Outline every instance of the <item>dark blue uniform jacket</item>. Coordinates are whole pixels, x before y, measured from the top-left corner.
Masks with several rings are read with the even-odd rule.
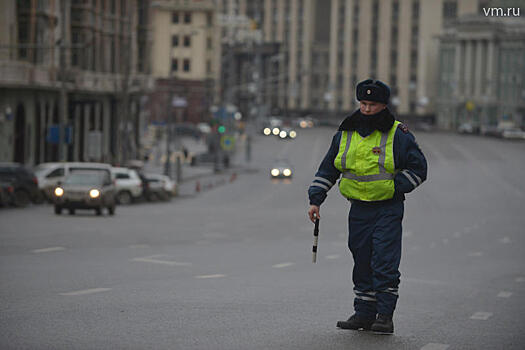
[[[326,198],[328,190],[335,185],[341,173],[334,165],[334,160],[338,154],[341,135],[343,130],[351,131],[356,130],[363,138],[369,135],[376,129],[386,133],[394,123],[394,116],[386,109],[374,116],[366,116],[357,111],[345,119],[334,136],[328,151],[320,165],[313,181],[308,190],[310,204],[320,206]],[[395,132],[393,149],[395,165],[397,172],[394,179],[395,192],[393,198],[387,201],[367,202],[352,200],[352,204],[379,205],[389,203],[393,201],[403,201],[405,198],[404,194],[412,191],[427,179],[427,162],[413,135],[402,123]]]

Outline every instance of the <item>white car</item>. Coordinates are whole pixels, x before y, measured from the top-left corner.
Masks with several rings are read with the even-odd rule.
[[[112,172],[115,179],[116,189],[116,193],[117,203],[126,205],[129,204],[134,200],[142,196],[143,190],[142,181],[136,171],[132,169],[121,167],[113,167]]]
[[[168,176],[159,174],[148,173],[144,174],[144,175],[147,180],[149,187],[150,192],[159,199],[166,200],[172,199],[170,198],[176,195],[177,189],[176,183],[169,178]]]
[[[35,167],[34,172],[38,180],[38,184],[40,189],[46,198],[50,200],[54,200],[54,191],[58,184],[64,181],[65,177],[75,170],[98,170],[100,169],[111,170],[111,165],[103,163],[81,162],[51,162],[49,163],[41,163]]]

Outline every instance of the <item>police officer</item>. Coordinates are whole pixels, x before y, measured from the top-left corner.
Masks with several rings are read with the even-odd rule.
[[[339,188],[342,195],[350,201],[348,246],[353,256],[354,266],[352,275],[355,295],[354,306],[355,313],[347,320],[337,322],[337,327],[344,329],[363,329],[381,333],[391,334],[394,330],[392,318],[398,297],[398,286],[400,282],[399,268],[401,253],[402,222],[405,194],[412,191],[427,179],[427,165],[426,160],[414,138],[405,125],[396,120],[387,107],[390,95],[390,88],[381,81],[369,79],[359,83],[356,88],[357,99],[360,103],[360,108],[342,122],[337,132],[333,137],[331,145],[318,170],[308,191],[310,204],[308,215],[312,223],[319,214],[319,208],[326,198],[327,193],[340,177]]]

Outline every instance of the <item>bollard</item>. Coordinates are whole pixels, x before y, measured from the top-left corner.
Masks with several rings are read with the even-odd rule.
[[[235,172],[231,175],[230,179],[229,183],[230,181],[230,183],[236,180],[237,174]]]
[[[200,192],[201,190],[201,188],[199,180],[197,180],[196,183],[195,192]]]

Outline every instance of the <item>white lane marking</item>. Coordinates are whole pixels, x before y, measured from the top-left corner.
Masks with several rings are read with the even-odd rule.
[[[525,282],[525,277],[518,277],[515,279],[515,283],[516,282],[520,283]]]
[[[200,279],[204,279],[219,278],[226,277],[226,275],[222,274],[214,274],[210,275],[202,275],[194,276],[194,278]]]
[[[404,236],[407,237],[413,237],[414,233],[413,235],[413,231],[408,230],[404,232]]]
[[[111,290],[111,288],[92,288],[94,289],[90,289],[75,291],[63,293],[59,293],[60,295],[67,296],[74,296],[91,294],[96,293],[103,292]]]
[[[436,243],[435,242],[431,242],[430,247],[431,248],[435,248],[436,247]]]
[[[449,345],[447,344],[433,343],[429,343],[427,344],[420,349],[423,350],[445,350],[449,348]]]
[[[496,296],[503,298],[509,298],[514,293],[510,292],[502,291]]]
[[[330,260],[338,259],[341,256],[337,254],[333,254],[335,255],[328,255],[324,258]]]
[[[493,314],[489,312],[477,312],[471,316],[470,319],[481,320],[488,320]]]
[[[153,255],[151,256],[135,258],[131,259],[132,261],[143,262],[161,264],[172,266],[190,266],[191,264],[192,263],[185,262],[181,262],[166,260],[159,259],[157,258],[162,258],[164,257],[169,258],[169,256],[163,255]]]
[[[460,238],[461,236],[461,232],[455,232],[453,235],[454,238]]]
[[[338,236],[341,238],[346,238],[348,234],[342,233],[341,232]]]
[[[483,252],[471,252],[467,254],[469,255],[467,256],[472,257],[478,257],[483,256]]]
[[[130,245],[129,248],[148,248],[151,246],[147,244],[133,244],[135,245]]]
[[[281,268],[288,267],[294,265],[294,263],[290,262],[286,262],[284,263],[283,263],[272,265],[273,268]]]
[[[512,242],[511,241],[509,237],[505,237],[499,240],[499,241],[504,244],[508,244]]]
[[[39,249],[32,250],[33,253],[42,253],[49,252],[62,251],[66,249],[63,247],[58,246],[56,247],[51,247]]]
[[[445,244],[445,245],[449,243],[449,239],[447,238],[443,238],[445,239],[442,239],[443,244]]]

